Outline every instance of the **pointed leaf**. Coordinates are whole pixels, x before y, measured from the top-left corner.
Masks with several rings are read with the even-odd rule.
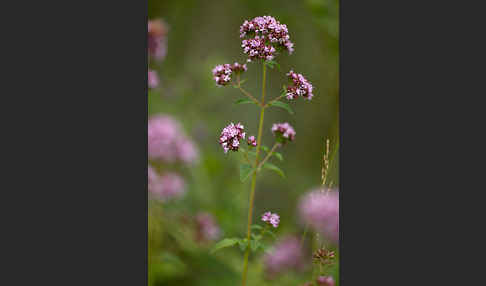
[[[261,248],[261,244],[260,242],[256,240],[252,240],[250,244],[250,247],[252,251],[253,252],[257,251],[260,246]]]
[[[242,104],[256,104],[253,100],[246,98],[241,98],[243,99],[239,99],[233,104],[237,105]]]
[[[263,167],[270,170],[274,171],[280,175],[281,177],[285,177],[284,173],[280,168],[273,164],[267,162],[267,163],[264,164]]]
[[[259,225],[255,224],[251,226],[251,230],[252,229],[260,230],[264,228],[263,227]]]
[[[249,176],[253,170],[252,166],[249,164],[245,164],[247,163],[240,165],[240,178],[241,182],[244,182]]]
[[[288,104],[280,101],[275,101],[270,104],[270,106],[274,106],[282,108],[286,110],[291,114],[292,114],[293,116],[294,112]]]
[[[267,146],[263,145],[261,145],[261,149],[267,152],[269,151],[269,148]]]
[[[248,239],[244,238],[246,239],[240,240],[238,242],[239,246],[241,251],[245,251],[248,246]]]
[[[283,155],[281,153],[277,152],[273,152],[272,155],[273,156],[277,157],[280,161],[283,161]]]
[[[213,248],[211,249],[211,253],[214,253],[219,250],[223,248],[229,247],[233,246],[238,243],[240,239],[236,238],[228,238],[224,239],[215,244]]]

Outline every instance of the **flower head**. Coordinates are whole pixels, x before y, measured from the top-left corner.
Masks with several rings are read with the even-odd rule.
[[[154,70],[148,70],[148,87],[151,88],[156,88],[159,84],[159,78],[157,72]]]
[[[268,224],[272,225],[274,228],[278,227],[280,220],[280,218],[278,214],[269,212],[265,212],[262,216],[261,220],[267,223]]]
[[[149,118],[148,123],[148,155],[151,160],[160,160],[171,163],[179,160],[186,163],[191,163],[197,160],[198,153],[196,148],[192,142],[184,133],[181,126],[178,121],[171,117],[166,115],[154,115]]]
[[[157,20],[152,20],[148,21],[148,55],[158,60],[162,60],[165,56],[167,52],[167,35],[168,29],[167,24],[160,19],[155,19]]]
[[[286,237],[277,243],[274,247],[272,251],[266,253],[264,257],[264,265],[267,276],[268,275],[271,277],[283,272],[302,267],[303,263],[302,259],[303,257],[302,249],[301,249],[299,241],[296,237]]]
[[[333,242],[337,243],[339,239],[339,197],[338,192],[334,191],[329,192],[321,190],[315,190],[303,196],[299,204],[299,208],[300,216],[305,223],[312,227],[316,231],[322,234],[326,238],[327,238]]]
[[[228,84],[231,80],[232,79],[231,77],[233,73],[239,73],[243,72],[247,70],[247,68],[246,63],[242,65],[236,62],[233,65],[229,64],[217,65],[212,71],[214,80],[218,86],[224,86]]]
[[[244,128],[244,126],[239,123],[235,124],[231,123],[223,129],[220,136],[219,142],[223,148],[225,153],[227,153],[229,149],[230,150],[234,151],[238,151],[241,139],[245,139],[245,132],[243,132]]]
[[[246,20],[244,22],[240,27],[240,38],[243,38],[242,43],[243,52],[249,56],[248,61],[251,61],[255,59],[273,60],[278,50],[287,50],[290,54],[294,51],[293,44],[290,40],[286,24],[282,24],[273,17],[269,16],[263,16],[261,17],[256,17],[250,21]]]
[[[293,141],[295,137],[296,133],[292,126],[288,123],[286,122],[284,123],[279,123],[273,124],[272,129],[271,129],[274,134],[277,138],[277,140],[282,141],[280,142],[285,143],[288,141]]]
[[[292,69],[287,75],[292,84],[287,87],[287,99],[291,100],[296,98],[300,96],[310,100],[312,99],[313,95],[312,90],[313,92],[313,87],[311,83],[306,80],[301,74],[294,73]]]
[[[220,229],[216,223],[213,216],[211,214],[207,213],[198,213],[195,219],[197,227],[197,239],[200,241],[212,241],[218,239],[221,233]]]
[[[249,146],[253,146],[253,147],[257,146],[257,144],[255,136],[250,136],[247,140],[247,142]]]
[[[332,276],[319,276],[316,281],[317,285],[320,286],[334,286],[335,284],[334,280]]]

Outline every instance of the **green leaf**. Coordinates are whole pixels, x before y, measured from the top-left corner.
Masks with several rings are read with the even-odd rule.
[[[264,233],[268,233],[269,234],[275,239],[276,239],[276,235],[270,230],[265,230]]]
[[[237,105],[242,104],[253,104],[257,105],[256,104],[253,100],[246,98],[241,98],[243,99],[239,99],[233,104]]]
[[[223,248],[229,247],[233,246],[241,240],[237,238],[227,238],[225,239],[224,239],[215,244],[213,248],[212,248],[210,252],[213,253]]]
[[[249,242],[248,244],[248,239],[244,238],[246,239],[240,240],[242,239],[238,240],[238,243],[241,251],[245,251],[248,246]]]
[[[272,155],[273,156],[277,157],[280,161],[283,161],[283,155],[281,153],[277,152],[273,152]]]
[[[253,233],[251,235],[252,239],[256,241],[261,240],[262,236],[261,235],[257,235]]]
[[[272,60],[267,60],[266,62],[265,60],[265,65],[266,65],[272,69],[276,66],[277,66],[277,67],[280,71],[280,66],[276,61]]]
[[[247,163],[240,165],[240,178],[241,182],[244,182],[249,176],[253,170],[252,166],[249,164],[245,164]]]
[[[267,152],[269,151],[269,148],[267,146],[263,145],[261,145],[261,149]]]
[[[295,114],[295,113],[288,104],[280,101],[275,101],[271,103],[270,106],[274,106],[282,108],[286,110],[291,114]]]
[[[256,152],[254,151],[248,151],[247,153],[253,156],[256,156]]]
[[[250,244],[250,247],[253,252],[257,251],[260,246],[261,248],[261,244],[260,242],[256,240],[252,240]]]
[[[285,178],[284,172],[278,167],[275,165],[267,162],[267,163],[264,164],[263,167],[270,170],[274,171],[280,175],[280,176]]]
[[[259,225],[255,224],[251,226],[251,229],[259,230],[263,229],[263,227]]]

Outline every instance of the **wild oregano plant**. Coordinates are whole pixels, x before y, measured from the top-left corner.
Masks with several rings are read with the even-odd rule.
[[[240,64],[236,62],[232,64],[217,65],[212,71],[215,82],[219,87],[231,85],[235,88],[240,90],[246,98],[238,99],[235,104],[256,104],[260,109],[260,113],[257,136],[252,135],[247,138],[244,129],[244,125],[231,123],[222,130],[219,141],[225,153],[229,151],[242,153],[243,161],[240,167],[240,178],[243,183],[251,176],[251,185],[249,199],[247,230],[246,238],[226,238],[216,244],[211,252],[224,248],[238,245],[244,253],[244,263],[242,277],[242,286],[246,285],[249,258],[250,252],[265,248],[263,241],[264,236],[275,236],[272,230],[276,228],[281,220],[277,213],[265,212],[261,219],[265,225],[252,224],[253,210],[257,174],[266,169],[273,171],[284,177],[284,173],[278,166],[269,162],[270,158],[274,157],[281,161],[284,155],[276,151],[295,139],[296,132],[288,122],[272,124],[271,131],[274,135],[275,141],[271,148],[261,144],[264,124],[264,115],[267,108],[272,107],[278,107],[287,110],[290,114],[294,113],[288,104],[280,100],[286,97],[289,102],[299,97],[311,100],[313,96],[313,86],[302,75],[290,70],[287,74],[289,84],[283,86],[281,95],[266,102],[266,79],[267,67],[273,70],[276,66],[280,71],[280,66],[275,60],[276,56],[285,51],[292,55],[294,49],[286,25],[281,23],[271,16],[264,16],[244,21],[240,28],[243,52],[248,56],[247,63],[262,63],[262,85],[261,98],[257,99],[241,86],[246,81],[240,77],[247,71],[247,64]],[[248,148],[243,148],[240,143],[246,141]]]

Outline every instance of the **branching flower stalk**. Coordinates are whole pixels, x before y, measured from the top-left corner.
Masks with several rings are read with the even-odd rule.
[[[287,73],[289,85],[284,85],[282,94],[266,102],[266,79],[267,67],[280,66],[273,60],[280,52],[287,51],[290,55],[294,51],[293,44],[290,39],[286,25],[269,16],[262,16],[244,22],[240,28],[240,35],[243,51],[248,57],[247,62],[250,63],[254,61],[262,63],[262,82],[261,99],[259,100],[241,86],[244,81],[240,77],[242,73],[247,71],[247,65],[238,63],[218,65],[212,70],[214,80],[219,87],[230,85],[234,76],[235,80],[234,88],[238,89],[248,99],[239,99],[235,104],[248,103],[254,104],[259,107],[260,112],[257,136],[250,136],[247,141],[248,149],[241,148],[243,155],[244,162],[240,167],[240,178],[243,183],[251,175],[251,183],[249,197],[246,238],[226,238],[217,243],[213,248],[212,253],[222,248],[238,245],[244,252],[242,279],[242,286],[246,285],[250,252],[265,247],[260,241],[265,233],[275,236],[268,228],[270,224],[275,229],[280,222],[280,218],[276,213],[266,212],[262,217],[262,221],[268,225],[264,228],[252,224],[257,174],[264,168],[274,171],[283,176],[283,171],[268,161],[274,156],[281,160],[282,156],[276,149],[295,139],[296,132],[288,122],[273,124],[271,130],[275,137],[275,142],[270,149],[262,144],[265,110],[270,107],[280,107],[293,114],[292,110],[288,104],[278,100],[285,97],[290,101],[300,97],[310,100],[313,96],[313,86],[300,74],[295,73],[292,69]],[[241,149],[240,142],[246,139],[245,126],[239,122],[228,124],[222,131],[218,141],[226,154],[230,151],[237,152]],[[261,229],[260,235],[252,234],[252,229]],[[262,150],[266,152],[266,156],[261,159]],[[254,160],[249,159],[249,155],[254,156]]]
[[[264,119],[265,105],[264,106],[265,94],[266,72],[266,66],[267,65],[263,64],[262,89],[262,95],[260,105],[260,118],[258,131],[256,151],[255,161],[254,166],[258,166],[259,162],[259,158]],[[247,234],[247,239],[250,240],[251,236],[251,230],[253,210],[255,192],[257,169],[259,168],[255,168],[253,172],[250,193],[248,213]],[[248,268],[248,261],[250,252],[250,248],[247,248],[244,255],[244,261],[242,281],[242,286],[246,285],[246,281]]]

